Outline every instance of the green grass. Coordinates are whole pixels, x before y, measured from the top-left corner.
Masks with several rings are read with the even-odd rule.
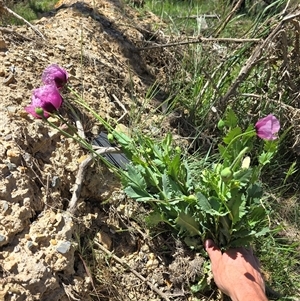
[[[23,1],[19,1],[16,3],[11,2],[13,1],[7,1],[7,7],[14,11],[17,14],[21,16],[28,21],[32,21],[38,19],[40,15],[41,14],[49,11],[54,8],[54,6],[57,2],[57,0],[27,0]],[[17,25],[22,25],[23,21],[11,15],[7,15],[7,16],[1,18],[0,20],[3,26],[8,25],[14,24]]]

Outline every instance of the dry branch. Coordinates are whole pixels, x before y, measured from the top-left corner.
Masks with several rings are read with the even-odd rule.
[[[197,15],[183,16],[174,17],[177,19],[190,19],[205,18],[218,18],[219,20],[220,16],[216,14],[204,14],[202,15]]]
[[[79,199],[82,187],[84,181],[84,177],[88,166],[92,163],[93,158],[97,155],[101,155],[107,153],[120,153],[120,149],[113,147],[102,147],[96,150],[95,149],[95,153],[88,155],[88,157],[83,161],[81,163],[79,167],[73,189],[72,197],[69,203],[68,209],[67,209],[71,214],[75,214],[76,208],[77,203]]]
[[[214,36],[216,37],[220,36],[219,35],[226,26],[235,13],[237,12],[241,5],[244,1],[245,0],[239,0],[228,15],[224,21],[221,25],[218,30]]]
[[[194,40],[184,41],[171,43],[163,44],[158,44],[154,45],[150,42],[153,46],[145,47],[138,48],[138,50],[146,50],[158,48],[170,47],[183,45],[194,44],[209,42],[228,43],[242,43],[253,42],[257,43],[261,41],[261,39],[252,38],[252,39],[231,38],[209,38],[199,37],[198,39]]]
[[[46,40],[44,36],[38,29],[25,19],[21,16],[16,13],[4,5],[4,2],[0,0],[0,12],[4,11],[10,14],[11,14],[17,18],[21,20],[26,24],[44,40]]]

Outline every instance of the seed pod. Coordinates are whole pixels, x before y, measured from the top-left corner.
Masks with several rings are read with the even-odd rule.
[[[224,182],[227,182],[231,180],[233,175],[233,174],[232,170],[228,167],[224,168],[221,172],[221,177]]]
[[[110,143],[114,142],[114,138],[113,134],[109,133],[108,135],[107,133],[107,138]]]
[[[217,125],[218,129],[220,130],[224,128],[225,124],[225,122],[221,119],[220,119]]]

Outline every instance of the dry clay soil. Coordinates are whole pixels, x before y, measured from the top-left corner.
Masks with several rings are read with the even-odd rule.
[[[136,47],[144,47],[146,40],[160,39],[161,32],[154,30],[164,26],[159,19],[149,13],[140,14],[115,0],[85,1],[64,1],[58,4],[56,9],[31,23],[43,34],[44,38],[28,26],[9,27],[0,37],[0,97],[1,101],[0,136],[0,300],[28,301],[35,300],[168,300],[192,300],[186,287],[201,276],[203,258],[195,253],[191,253],[170,236],[151,238],[138,222],[140,213],[145,209],[126,199],[117,178],[106,168],[100,164],[93,164],[88,168],[80,195],[77,214],[73,215],[67,210],[79,165],[88,153],[71,139],[64,136],[41,120],[31,118],[23,109],[30,103],[32,90],[41,85],[41,75],[45,67],[55,62],[67,70],[70,84],[104,119],[117,120],[122,117],[121,123],[128,127],[128,121],[133,118],[138,124],[140,117],[148,131],[155,133],[172,129],[167,121],[159,128],[154,114],[150,114],[164,99],[164,90],[159,91],[155,98],[145,102],[145,94],[157,79],[162,80],[167,76],[166,68],[175,67],[176,61],[170,63],[171,57],[163,50],[155,50],[151,53],[138,51]],[[89,140],[103,129],[92,117],[79,109],[79,113]],[[136,274],[110,256],[105,250],[110,251],[133,269]],[[67,109],[63,107],[61,112],[69,122],[74,123]],[[63,91],[64,98],[71,101],[71,92]],[[125,109],[129,112],[140,112],[135,116],[124,115]],[[53,120],[58,127],[62,124],[58,121]]]

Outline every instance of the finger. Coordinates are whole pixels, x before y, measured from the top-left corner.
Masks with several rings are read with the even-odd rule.
[[[222,255],[221,251],[217,246],[211,239],[207,239],[204,244],[206,250],[209,256],[212,263],[216,263],[217,262],[221,259]]]

